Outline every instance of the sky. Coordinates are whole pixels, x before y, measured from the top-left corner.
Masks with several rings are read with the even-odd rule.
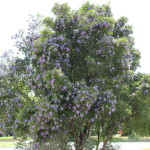
[[[46,16],[50,16],[51,14],[51,9],[56,2],[61,3],[67,2],[71,7],[72,9],[76,9],[80,7],[87,0],[0,0],[0,54],[1,56],[2,52],[10,49],[14,49],[14,42],[15,41],[11,40],[11,36],[15,35],[15,33],[17,33],[19,29],[26,29],[27,27],[27,20],[29,17],[29,15],[35,15],[39,13],[40,14]],[[137,50],[138,48],[141,53],[141,57],[140,64],[141,66],[137,71],[144,73],[150,73],[150,18],[150,10],[149,8],[150,0],[88,0],[92,2],[90,3],[99,4],[105,4],[108,2],[110,2],[111,9],[115,19],[117,19],[122,16],[128,17],[129,21],[129,24],[133,26],[133,32],[134,30],[133,36],[135,39],[135,47]]]

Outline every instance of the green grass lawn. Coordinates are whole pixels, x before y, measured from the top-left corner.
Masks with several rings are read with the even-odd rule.
[[[136,137],[132,138],[127,136],[121,136],[119,137],[114,137],[112,141],[117,142],[150,142],[150,137]]]
[[[13,139],[13,137],[0,137],[0,147],[11,147],[15,146],[15,145],[17,141],[18,140]]]
[[[144,137],[134,138],[130,138],[127,136],[114,136],[112,140],[112,142],[136,142],[141,141],[150,142],[150,137]],[[13,137],[0,137],[0,147],[14,147],[15,145],[18,141],[17,139],[13,139]],[[97,140],[97,137],[95,136],[93,137],[92,138],[92,139]],[[145,150],[150,150],[149,148],[147,149],[142,149]]]
[[[0,142],[0,147],[14,147],[16,143],[17,142]]]
[[[113,141],[116,142],[137,142],[141,140],[138,138],[130,138],[127,136],[122,136],[120,137],[115,137],[111,140]]]
[[[11,136],[9,137],[0,137],[0,140],[13,140],[13,137]]]
[[[132,138],[128,136],[114,135],[113,139],[110,141],[115,142],[150,142],[150,137],[136,137]],[[97,136],[93,136],[92,139],[95,139],[93,140],[97,141]],[[102,142],[102,139],[101,140]]]

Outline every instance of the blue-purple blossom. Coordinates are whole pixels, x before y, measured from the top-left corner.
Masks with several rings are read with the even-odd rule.
[[[63,86],[62,89],[63,91],[67,90],[67,86]]]

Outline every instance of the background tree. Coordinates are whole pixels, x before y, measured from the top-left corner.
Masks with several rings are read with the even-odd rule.
[[[100,135],[102,138],[105,146],[105,143],[107,147],[108,140],[109,142],[112,138],[114,133],[121,129],[124,132],[122,133],[127,132],[128,129],[131,129],[128,131],[133,131],[140,135],[148,135],[149,129],[148,125],[149,123],[149,117],[145,118],[144,116],[149,116],[149,75],[146,75],[138,73],[136,74],[130,74],[129,78],[126,82],[122,79],[118,84],[118,88],[113,88],[116,96],[117,102],[115,112],[108,116],[108,115],[104,113],[102,118],[101,118],[95,122],[94,130],[95,129],[96,130],[98,137],[97,150],[100,140]],[[117,80],[114,81],[117,82]],[[138,125],[135,124],[139,123],[138,124]]]
[[[18,76],[15,75],[15,73],[12,74],[12,73],[16,67],[13,67],[15,62],[15,54],[11,51],[7,51],[1,56],[0,65],[0,73],[1,71],[0,78],[0,98],[1,114],[0,116],[1,122],[0,126],[2,131],[3,129],[5,134],[9,134],[11,133],[11,129],[14,123],[15,118],[16,120],[16,115],[22,105],[22,102],[19,97],[21,97],[20,96],[15,87],[15,83],[16,77],[17,77],[17,83],[18,81],[19,83]],[[17,85],[18,87],[18,84]]]
[[[127,122],[124,122],[125,130],[133,131],[140,136],[149,136],[150,131],[149,126],[149,116],[150,104],[149,100],[150,96],[149,94],[150,82],[150,76],[147,74],[143,74],[139,73],[135,75],[132,82],[130,86],[130,91],[132,92],[131,97],[131,101],[132,113],[136,114],[135,115],[127,120]]]

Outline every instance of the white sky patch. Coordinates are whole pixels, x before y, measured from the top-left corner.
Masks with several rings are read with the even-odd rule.
[[[13,49],[14,41],[9,38],[17,33],[19,29],[26,29],[27,27],[27,18],[28,20],[30,14],[32,15],[41,14],[45,16],[49,16],[50,15],[50,11],[55,2],[62,3],[67,2],[71,7],[72,9],[76,9],[82,5],[87,0],[74,0],[76,1],[70,0],[0,0],[0,54],[1,56],[2,52],[8,49]],[[150,1],[148,0],[110,0],[111,9],[113,14],[116,19],[122,16],[128,17],[129,21],[129,22],[133,27],[134,32],[133,36],[135,39],[135,48],[139,49],[141,53],[142,58],[141,59],[141,68],[137,70],[144,73],[150,73],[150,66],[149,68],[150,62],[150,50],[149,46],[150,40],[149,42],[150,28],[150,11],[149,7],[150,5]],[[105,4],[109,1],[107,0],[91,0],[91,3],[98,4]]]

